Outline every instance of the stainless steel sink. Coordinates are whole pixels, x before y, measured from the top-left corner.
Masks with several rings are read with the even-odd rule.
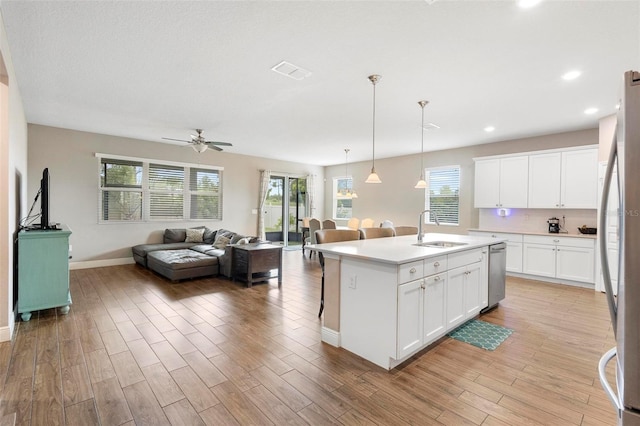
[[[424,242],[421,242],[413,244],[415,246],[429,247],[440,248],[447,248],[461,246],[469,244],[467,243],[456,242],[444,241],[428,241]]]

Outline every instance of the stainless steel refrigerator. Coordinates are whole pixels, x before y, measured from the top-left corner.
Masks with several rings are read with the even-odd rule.
[[[614,332],[616,337],[616,345],[601,358],[599,365],[600,381],[618,413],[618,425],[633,426],[640,425],[640,72],[629,71],[624,74],[624,83],[622,88],[615,135],[612,145],[604,181],[600,221],[600,246],[602,273]],[[618,241],[618,259],[609,259],[606,238],[606,214],[619,214]],[[612,176],[617,169],[617,189],[619,196],[619,211],[612,211],[608,203]],[[612,359],[616,360],[616,383],[613,387],[608,381],[605,375],[606,366]],[[610,267],[616,261],[618,266],[617,298],[612,287]]]

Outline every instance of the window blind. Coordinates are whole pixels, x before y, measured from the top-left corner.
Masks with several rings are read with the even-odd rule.
[[[150,164],[149,167],[149,214],[151,219],[180,219],[184,217],[184,197],[183,193],[184,185],[184,168],[180,167],[155,164]]]
[[[220,174],[218,170],[214,170],[191,168],[190,171],[189,187],[190,193],[190,219],[200,219],[221,218],[220,188]]]
[[[460,166],[451,166],[434,169],[427,169],[426,175],[428,182],[428,193],[426,199],[426,207],[436,214],[441,224],[446,224],[459,225],[459,203],[460,181]],[[432,214],[427,219],[427,223],[435,223]]]

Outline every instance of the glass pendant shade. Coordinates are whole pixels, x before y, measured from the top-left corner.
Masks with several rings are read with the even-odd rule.
[[[349,148],[344,149],[345,153],[345,178],[347,182],[347,186],[345,190],[339,189],[337,195],[341,197],[356,199],[359,197],[353,188],[353,179],[349,179],[348,168],[348,154],[350,150]]]
[[[421,163],[421,170],[420,177],[414,188],[419,189],[427,189],[427,184],[424,178],[424,166],[423,162],[424,150],[424,107],[429,103],[425,99],[417,102],[421,108],[422,112],[421,137],[421,151],[420,155]]]
[[[206,144],[202,143],[196,143],[198,144],[193,144],[192,146],[195,151],[199,153],[205,152],[208,148],[208,147]]]
[[[381,183],[381,180],[376,172],[374,168],[372,168],[370,174],[365,181],[365,183],[373,183],[377,184]]]

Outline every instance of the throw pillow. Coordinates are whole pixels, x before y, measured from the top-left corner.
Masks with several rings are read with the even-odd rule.
[[[222,235],[218,235],[215,240],[213,247],[214,247],[218,249],[225,249],[225,247],[229,244],[230,240],[229,238]]]
[[[186,237],[185,242],[192,242],[194,243],[199,242],[203,242],[204,229],[186,229]]]

